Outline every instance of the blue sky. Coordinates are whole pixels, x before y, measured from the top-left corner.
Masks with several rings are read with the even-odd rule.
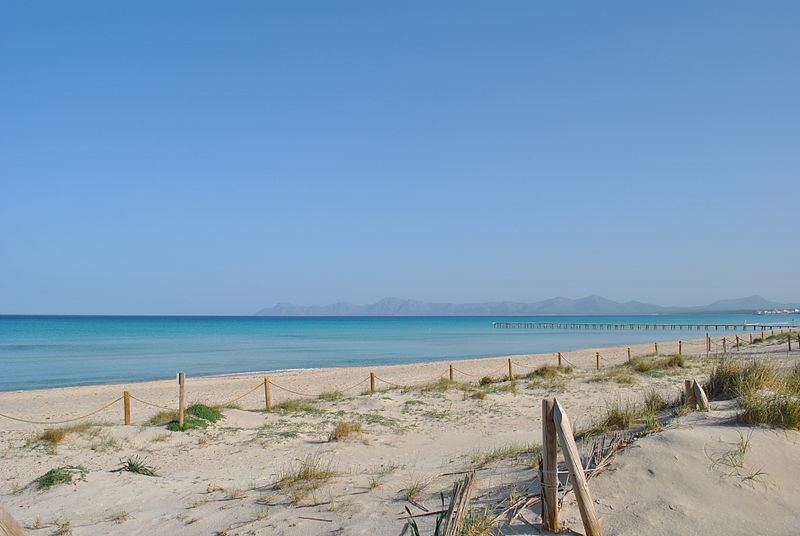
[[[314,305],[341,300],[365,303],[389,296],[456,302],[538,299],[596,293],[615,299],[689,305],[757,293],[776,300],[798,300],[800,165],[800,43],[797,34],[798,2],[237,2],[16,2],[0,4],[0,313],[153,314],[247,314],[281,300]]]

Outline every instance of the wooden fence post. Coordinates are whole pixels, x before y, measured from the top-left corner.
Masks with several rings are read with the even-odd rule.
[[[577,446],[574,439],[569,419],[556,398],[554,399],[554,420],[559,438],[561,440],[564,457],[573,483],[573,487],[586,534],[586,536],[602,536],[600,524],[596,514]]]
[[[508,367],[508,378],[509,380],[513,380],[512,363],[512,359],[510,358],[509,357],[507,361]]]
[[[178,423],[179,428],[182,429],[184,425],[185,398],[185,373],[180,371],[178,375],[179,393]]]
[[[130,395],[129,391],[124,391],[123,395],[124,409],[124,425],[131,425],[131,406]]]
[[[560,525],[557,498],[558,476],[557,472],[558,466],[557,461],[558,451],[557,433],[553,413],[554,399],[542,399],[542,426],[543,438],[541,487],[542,487],[542,519],[545,529],[554,532],[558,532]]]
[[[655,354],[658,354],[658,345],[656,341],[654,344],[654,350]]]
[[[751,332],[749,335],[749,344],[752,344],[753,342],[753,336]]]
[[[627,347],[627,359],[629,363],[631,360],[631,348],[629,347]]]
[[[600,370],[600,356],[599,352],[596,352],[596,370]]]
[[[562,356],[561,352],[558,352],[558,366],[561,367],[562,365]]]
[[[682,342],[680,339],[678,342],[678,355],[682,355]]]
[[[265,405],[266,410],[270,410],[272,405],[271,394],[271,385],[269,377],[264,377],[263,381],[264,383]]]
[[[788,350],[789,351],[791,352],[792,349],[791,344],[791,334],[790,332],[787,336]]]
[[[688,408],[692,409],[696,409],[697,405],[697,400],[694,392],[692,379],[685,379],[684,382],[684,393],[685,403]]]
[[[726,344],[726,338],[724,337],[722,339],[723,353],[724,355],[727,351]]]
[[[763,330],[761,332],[761,341],[763,342],[765,338],[765,334]]]
[[[736,350],[739,351],[740,343],[739,336],[737,335],[739,334],[735,335],[735,340]]]
[[[449,379],[452,383],[454,380],[454,371],[453,366],[451,363],[449,366]]]
[[[375,372],[370,372],[370,393],[374,393],[376,389],[376,377],[374,373]]]

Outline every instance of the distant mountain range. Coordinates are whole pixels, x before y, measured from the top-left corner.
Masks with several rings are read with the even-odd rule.
[[[563,298],[559,297],[533,303],[509,302],[495,302],[464,304],[433,303],[407,299],[385,298],[373,304],[359,305],[343,302],[320,306],[305,306],[279,302],[276,306],[258,311],[257,316],[521,316],[544,315],[619,315],[730,312],[753,312],[759,310],[793,308],[799,305],[773,302],[757,296],[717,301],[705,306],[687,307],[668,307],[635,301],[621,303],[598,296],[594,295],[578,299]]]

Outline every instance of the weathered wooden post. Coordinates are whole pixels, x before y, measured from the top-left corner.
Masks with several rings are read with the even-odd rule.
[[[545,529],[554,532],[558,532],[560,527],[557,497],[558,479],[557,451],[558,445],[556,427],[553,414],[554,400],[550,399],[542,399],[542,425],[543,439],[541,488],[542,486],[542,518]]]
[[[678,342],[678,355],[682,355],[682,342],[680,339]]]
[[[124,409],[124,425],[131,425],[131,404],[130,395],[129,391],[124,391],[123,395]]]
[[[600,370],[600,356],[599,352],[596,352],[596,370]]]
[[[736,350],[739,351],[740,343],[739,336],[737,335],[739,334],[735,335],[735,342]]]
[[[509,380],[513,380],[512,361],[511,357],[507,359],[508,373],[508,378]]]
[[[684,393],[685,403],[688,408],[692,409],[696,409],[697,405],[697,400],[694,392],[692,379],[685,379],[684,382]]]
[[[180,371],[178,375],[179,393],[178,423],[179,428],[183,430],[184,422],[185,400],[185,373]]]
[[[753,342],[753,336],[751,332],[749,335],[749,344],[752,344]]]
[[[561,352],[558,352],[558,366],[561,367],[562,365],[562,356]]]
[[[727,350],[726,347],[726,339],[724,336],[722,339],[723,350],[723,354],[725,354]]]
[[[765,338],[765,334],[763,330],[761,332],[761,341],[763,342]]]
[[[788,351],[790,351],[792,350],[791,343],[791,333],[787,334]]]
[[[573,487],[586,534],[586,536],[602,536],[602,531],[594,507],[577,446],[574,439],[569,419],[557,400],[555,398],[553,413],[558,436],[561,441],[564,457],[573,483]]]
[[[656,341],[654,344],[654,353],[657,354],[658,354],[658,345]]]
[[[374,373],[375,372],[370,372],[370,393],[374,393],[376,389],[376,377]]]
[[[629,363],[632,359],[631,356],[631,348],[629,347],[627,347],[627,360]]]
[[[272,405],[271,394],[271,383],[269,377],[264,377],[263,381],[264,385],[265,402],[265,406],[266,410],[270,410]]]
[[[452,364],[450,364],[449,367],[449,381],[452,382],[454,381],[454,369]]]

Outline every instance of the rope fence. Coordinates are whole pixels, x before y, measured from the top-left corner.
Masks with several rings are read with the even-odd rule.
[[[786,340],[788,351],[800,350],[800,333],[782,329],[761,332],[755,339],[752,333],[746,338],[738,335],[715,338],[706,335],[705,340],[662,342],[662,351],[668,345],[672,347],[677,344],[677,355],[693,355],[684,351],[688,349],[701,356],[723,356],[733,351],[738,351],[742,346],[760,343],[773,336],[787,334]],[[369,387],[365,394],[377,392],[377,381],[395,388],[405,389],[415,387],[394,382],[378,376],[371,372],[368,376],[344,388],[320,393],[310,393],[300,391],[272,382],[268,376],[252,388],[230,400],[217,404],[216,407],[227,407],[263,387],[266,409],[271,410],[271,386],[300,397],[319,398],[330,393],[344,393],[369,382]],[[180,401],[178,409],[138,398],[127,391],[120,397],[88,413],[67,419],[57,420],[33,420],[0,413],[0,417],[23,423],[41,425],[52,425],[69,423],[90,417],[112,406],[120,401],[124,401],[124,421],[126,425],[132,424],[131,413],[131,399],[147,406],[179,413],[181,418],[184,410],[185,385],[180,383]],[[443,380],[449,376],[449,381],[454,381],[454,372],[470,378],[493,378],[497,373],[507,372],[503,376],[511,380],[518,378],[513,372],[513,366],[534,370],[547,366],[545,363],[527,364],[512,358],[506,358],[506,363],[499,368],[487,373],[471,373],[451,365],[440,375],[415,385],[420,385]],[[669,354],[659,353],[658,342],[655,342],[651,353],[634,356],[629,346],[626,350],[628,362],[637,359]],[[619,357],[609,358],[595,351],[595,369],[600,371],[602,362],[619,361]],[[579,367],[559,352],[552,355],[558,359],[558,366],[562,366],[562,361],[576,369],[586,370],[592,367]],[[793,338],[796,334],[796,342],[793,349]],[[703,349],[697,352],[698,347]]]

